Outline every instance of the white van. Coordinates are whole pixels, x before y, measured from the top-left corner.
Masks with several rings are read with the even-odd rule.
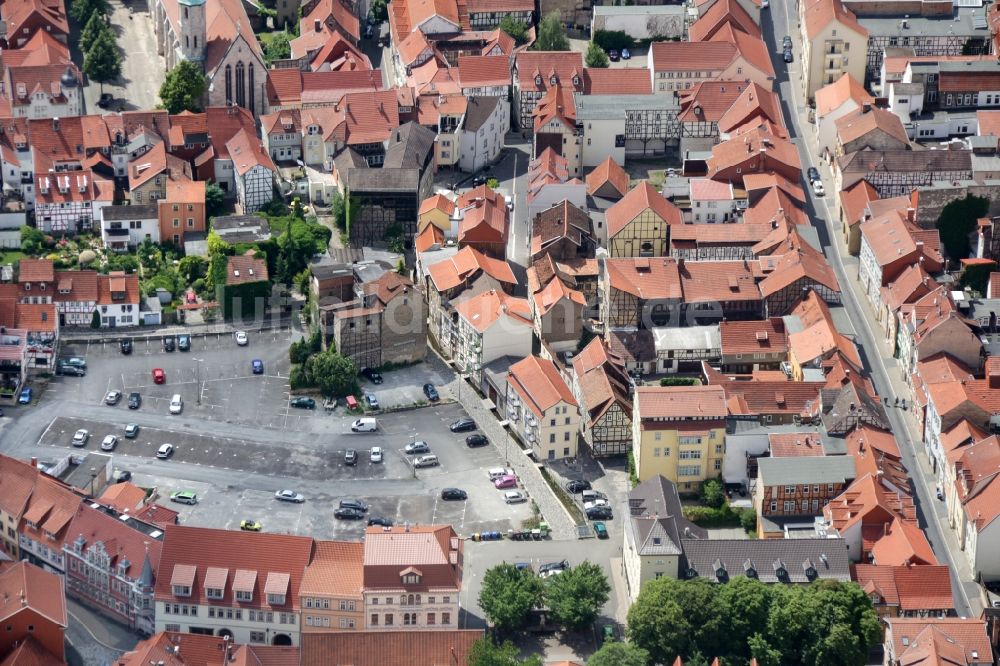
[[[354,432],[375,432],[377,429],[377,420],[374,418],[367,417],[365,418],[360,418],[354,421],[351,426],[351,430]]]
[[[432,454],[417,457],[413,463],[413,467],[418,468],[436,466],[440,463],[437,456]]]
[[[183,409],[183,402],[180,394],[175,394],[172,398],[169,406],[169,410],[170,414],[180,414]]]

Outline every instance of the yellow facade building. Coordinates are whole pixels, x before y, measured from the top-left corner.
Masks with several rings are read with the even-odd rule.
[[[636,469],[640,483],[659,474],[676,485],[681,493],[696,492],[701,481],[721,475],[725,446],[725,419],[727,415],[725,392],[721,386],[679,386],[675,387],[640,387],[636,389],[633,410],[633,447]]]

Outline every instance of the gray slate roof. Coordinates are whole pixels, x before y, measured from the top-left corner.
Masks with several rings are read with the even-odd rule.
[[[851,456],[795,456],[791,457],[770,457],[758,459],[758,477],[761,484],[768,486],[835,483],[845,483],[855,478],[856,474],[855,459]]]
[[[418,169],[405,169],[384,167],[380,169],[358,168],[352,168],[347,171],[349,188],[352,194],[358,194],[364,192],[391,192],[412,193],[416,195],[419,185],[420,173]]]
[[[102,215],[104,220],[131,220],[154,219],[158,218],[158,212],[157,205],[153,204],[147,204],[143,205],[126,205],[106,206],[102,208]]]
[[[404,169],[419,169],[423,168],[433,147],[436,136],[433,131],[410,120],[393,131],[383,165],[383,169],[399,168]]]
[[[682,578],[704,577],[715,582],[724,582],[732,578],[750,575],[765,583],[807,583],[818,578],[850,582],[850,563],[846,542],[841,538],[804,538],[800,539],[737,539],[703,540],[683,539],[683,546],[686,563],[682,563],[679,574]]]
[[[681,555],[681,540],[685,535],[697,539],[707,539],[707,531],[684,518],[682,508],[675,484],[659,475],[638,484],[629,494],[628,503],[630,519],[626,529],[632,530],[633,540],[637,547],[639,555]]]
[[[466,131],[474,133],[478,131],[491,116],[501,102],[501,98],[494,96],[476,96],[468,98],[467,107],[463,128]]]

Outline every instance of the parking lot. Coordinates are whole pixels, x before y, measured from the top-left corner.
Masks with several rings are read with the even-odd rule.
[[[94,344],[63,345],[61,358],[81,357],[89,363],[86,377],[57,377],[46,390],[57,397],[101,404],[107,391],[139,392],[143,400],[142,409],[167,414],[170,398],[177,393],[184,399],[184,417],[202,418],[269,429],[327,432],[337,429],[322,408],[322,398],[316,394],[317,408],[313,410],[292,408],[288,377],[290,369],[287,347],[294,337],[288,330],[249,332],[249,345],[240,348],[230,335],[218,334],[192,338],[190,351],[165,352],[161,339],[137,339],[131,355],[122,355],[117,341]],[[443,384],[451,379],[448,367],[435,358],[427,362],[383,374],[383,384],[377,386],[359,376],[362,392],[374,392],[383,410],[412,406],[426,401],[421,388],[424,382]],[[153,383],[152,370],[163,369],[166,380],[162,385]],[[250,364],[255,358],[263,362],[264,374],[254,375]],[[344,410],[340,409],[332,416],[343,416]]]
[[[367,434],[349,432],[350,417],[327,417],[334,431],[325,436],[285,434],[276,437],[232,436],[222,427],[211,433],[184,418],[171,425],[167,416],[145,414],[147,403],[139,410],[130,410],[122,403],[101,408],[97,417],[60,416],[54,419],[43,434],[38,445],[71,452],[73,432],[82,427],[92,434],[84,450],[97,451],[105,434],[117,434],[120,440],[114,452],[116,468],[132,471],[137,484],[158,489],[162,501],[174,490],[192,490],[200,496],[198,506],[178,506],[185,524],[238,528],[240,520],[251,518],[293,533],[312,534],[319,538],[357,538],[366,522],[337,520],[332,515],[342,498],[362,498],[370,504],[369,516],[382,516],[399,523],[453,523],[461,534],[517,528],[533,513],[529,502],[509,506],[488,479],[487,469],[504,465],[500,455],[493,446],[468,448],[464,440],[468,433],[451,433],[447,426],[465,413],[453,403],[380,416],[378,432]],[[426,440],[441,463],[436,467],[415,469],[403,449],[408,442]],[[294,505],[273,500],[274,491],[290,487],[306,496],[306,504]],[[442,488],[459,487],[468,492],[468,501],[445,501],[440,498]],[[156,451],[163,442],[173,444],[175,451],[169,461],[155,459]],[[124,426],[133,421],[142,427],[136,439],[124,439]],[[371,463],[369,452],[374,445],[386,451],[382,463]],[[350,447],[359,453],[357,465],[345,465],[345,452]],[[41,452],[43,458],[59,457],[57,452]]]

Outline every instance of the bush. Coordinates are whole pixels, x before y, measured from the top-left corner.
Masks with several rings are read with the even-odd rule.
[[[726,500],[725,492],[721,483],[718,479],[709,479],[704,481],[700,484],[699,493],[701,501],[710,508],[719,509],[725,504]]]
[[[289,352],[290,362],[293,364],[304,364],[310,355],[309,346],[304,339],[298,342],[294,342],[290,345]]]
[[[739,511],[740,526],[748,533],[756,535],[757,529],[757,515],[755,509],[743,509]]]
[[[304,369],[301,365],[296,365],[292,367],[289,376],[289,385],[292,390],[296,390],[310,386],[307,375]]]
[[[661,387],[672,386],[694,386],[699,384],[699,380],[697,378],[685,377],[677,377],[665,377],[660,379],[659,383]]]
[[[630,449],[627,454],[627,467],[630,484],[633,488],[638,485],[639,481],[637,475],[635,460],[633,451]]]
[[[702,527],[732,527],[741,524],[741,516],[736,512],[727,503],[719,508],[715,508],[699,506],[688,506],[684,507],[684,514],[687,519]]]
[[[620,51],[624,48],[630,49],[635,47],[635,40],[629,35],[623,31],[616,31],[598,30],[593,33],[592,40],[606,52],[612,50],[616,50]]]

